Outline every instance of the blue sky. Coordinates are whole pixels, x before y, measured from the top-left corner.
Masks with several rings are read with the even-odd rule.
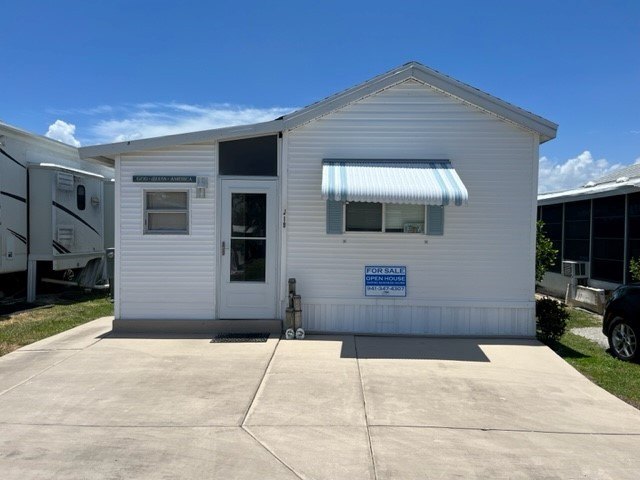
[[[545,190],[575,186],[617,167],[640,161],[640,1],[431,1],[364,2],[334,1],[215,2],[117,1],[20,1],[3,5],[0,56],[0,119],[10,124],[72,143],[90,144],[272,119],[296,107],[304,106],[413,59],[560,124],[558,138],[541,146],[541,186]]]

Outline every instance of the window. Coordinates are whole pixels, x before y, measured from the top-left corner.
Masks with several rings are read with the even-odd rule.
[[[555,205],[547,205],[541,207],[540,218],[544,223],[543,231],[552,243],[554,248],[558,251],[558,253],[555,259],[555,264],[549,268],[550,272],[560,273],[561,269],[562,253],[562,233],[563,211],[563,204],[559,204]]]
[[[625,219],[625,199],[624,195],[593,199],[593,220],[591,274],[592,278],[600,280],[622,283],[623,278]]]
[[[263,193],[232,193],[230,268],[230,282],[265,282],[266,274],[267,210],[267,195]]]
[[[188,192],[184,191],[145,191],[145,234],[188,234],[189,223],[188,220]]]
[[[85,210],[86,206],[86,190],[84,186],[82,185],[78,185],[77,190],[77,209],[83,211],[81,210]]]
[[[348,202],[345,208],[346,217],[345,228],[346,232],[377,232],[400,233],[424,233],[425,211],[425,206],[412,204],[388,204],[364,202]]]
[[[378,203],[360,202],[351,202],[346,204],[346,231],[382,232],[382,204]]]
[[[219,171],[220,175],[265,176],[277,176],[277,136],[267,136],[219,142]]]

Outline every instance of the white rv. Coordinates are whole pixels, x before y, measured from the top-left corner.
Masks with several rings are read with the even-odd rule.
[[[51,262],[53,271],[83,269],[89,265],[93,270],[104,257],[105,248],[111,246],[113,223],[113,168],[106,162],[79,159],[77,148],[0,123],[0,237],[1,243],[0,274],[28,271],[28,301],[34,301],[35,294],[37,262]]]

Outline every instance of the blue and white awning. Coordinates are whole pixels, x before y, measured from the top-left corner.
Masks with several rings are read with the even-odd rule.
[[[451,204],[460,205],[468,203],[468,191],[459,176],[448,160],[333,160],[327,159],[323,161],[322,186],[322,199],[342,201],[438,205],[446,205]]]

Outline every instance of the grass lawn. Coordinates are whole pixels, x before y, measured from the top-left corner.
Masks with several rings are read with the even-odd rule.
[[[567,330],[559,342],[548,345],[581,373],[601,387],[637,408],[640,408],[640,364],[623,362],[614,358],[600,346],[587,339],[569,332],[570,328],[587,327],[602,327],[601,317],[578,310],[570,308],[570,319],[567,326]]]
[[[113,315],[113,305],[104,294],[96,295],[84,295],[62,296],[46,299],[47,303],[56,303],[51,305],[45,305],[28,310],[0,316],[0,356],[4,355],[23,346],[56,334],[100,317]]]

